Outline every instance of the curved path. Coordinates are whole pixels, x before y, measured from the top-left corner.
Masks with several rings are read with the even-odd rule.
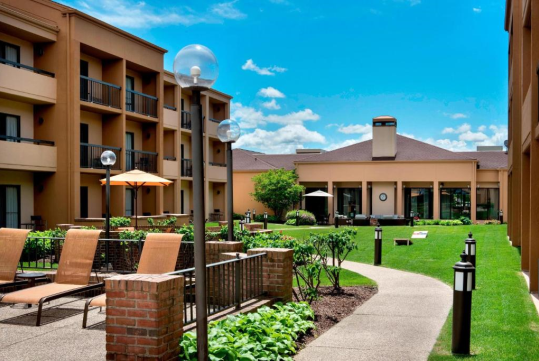
[[[353,262],[344,262],[343,268],[359,273],[377,282],[378,286],[378,293],[365,303],[356,309],[353,314],[347,317],[311,343],[296,356],[294,360],[319,360],[342,361],[363,360],[427,360],[452,306],[452,289],[442,282],[426,276],[392,269]]]

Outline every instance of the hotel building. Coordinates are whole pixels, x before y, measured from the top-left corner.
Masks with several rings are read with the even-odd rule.
[[[173,181],[169,187],[142,187],[138,196],[138,215],[191,214],[192,202],[190,92],[181,89],[171,73],[163,69],[165,49],[159,47],[74,9],[48,0],[1,0],[0,5],[0,227],[21,227],[30,222],[32,216],[41,216],[51,228],[60,223],[72,223],[90,218],[102,218],[105,212],[105,190],[98,181],[106,175],[99,156],[105,150],[115,151],[118,160],[110,172],[114,175],[134,169],[150,172]],[[204,119],[206,218],[225,212],[226,186],[225,148],[215,134],[220,121],[229,117],[230,96],[214,90],[203,92],[202,99]],[[111,215],[116,216],[133,216],[135,207],[133,190],[113,185],[111,189]]]

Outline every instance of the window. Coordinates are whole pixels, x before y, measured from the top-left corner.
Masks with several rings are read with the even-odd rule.
[[[405,200],[405,217],[409,217],[411,212],[413,212],[413,214],[421,219],[433,219],[433,192],[431,188],[407,188],[404,190]]]
[[[20,228],[21,219],[20,208],[20,186],[16,185],[0,185],[0,227],[13,228]]]
[[[135,169],[135,153],[131,151],[133,150],[135,145],[134,142],[134,133],[130,132],[126,132],[126,170],[131,170]]]
[[[441,219],[458,219],[463,216],[466,217],[471,218],[470,210],[471,204],[470,189],[464,188],[442,188],[440,191],[440,215]]]
[[[126,189],[126,197],[125,212],[126,216],[133,216],[134,214],[134,204],[135,206],[134,190],[132,189]]]
[[[135,103],[134,105],[135,99],[134,95],[131,91],[130,93],[129,90],[133,91],[135,87],[135,82],[134,77],[128,76],[126,76],[126,110],[131,111],[135,111]]]
[[[328,208],[327,204],[328,202],[328,198],[322,197],[304,197],[305,201],[305,209],[310,212],[314,214],[317,221],[321,222],[328,214]],[[320,188],[305,188],[305,194],[312,193],[312,192],[320,190]]]
[[[180,204],[180,212],[181,214],[185,214],[184,209],[184,190],[181,190],[180,193],[181,193]]]
[[[353,218],[357,214],[362,214],[362,189],[358,187],[359,188],[337,188],[337,210],[340,215],[344,215]]]
[[[476,216],[477,220],[497,220],[499,215],[499,188],[482,188],[477,190],[476,211]]]
[[[0,58],[16,63],[20,63],[20,47],[16,45],[0,41]],[[7,65],[15,66],[16,65],[10,64]]]
[[[88,218],[88,187],[86,186],[81,186],[80,189],[80,217],[83,218]]]
[[[6,114],[0,113],[0,135],[5,136],[19,138],[20,136],[20,117],[15,115]],[[0,139],[0,140],[4,140],[14,142],[19,141],[15,139]]]

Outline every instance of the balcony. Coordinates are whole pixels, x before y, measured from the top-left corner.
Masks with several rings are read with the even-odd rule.
[[[190,159],[182,159],[181,162],[181,176],[184,177],[192,177],[192,160]]]
[[[207,131],[208,136],[217,137],[217,128],[221,121],[213,118],[208,118]]]
[[[135,169],[141,170],[145,172],[152,173],[157,173],[157,161],[158,153],[152,152],[127,149],[126,152],[126,171],[129,171]]]
[[[121,148],[108,146],[99,145],[84,143],[80,143],[80,167],[87,169],[107,169],[101,162],[101,154],[106,150],[110,150],[114,152],[116,156],[117,160],[115,164],[110,168],[113,170],[121,170]]]
[[[175,107],[174,107],[166,105],[164,107],[164,112],[163,119],[164,117],[164,122],[163,124],[165,128],[177,130],[178,128],[178,113]]]
[[[108,83],[81,75],[80,78],[80,99],[83,101],[117,109],[121,109],[121,87],[113,84]]]
[[[210,162],[207,171],[207,178],[210,180],[221,181],[226,182],[227,178],[227,168],[226,164],[222,163]]]
[[[182,110],[181,113],[181,127],[182,129],[191,130],[191,116],[190,112]]]
[[[179,174],[179,167],[178,162],[175,157],[164,156],[163,169],[163,176],[166,178],[178,178]]]
[[[132,90],[126,89],[126,110],[132,112],[143,115],[151,117],[157,118],[157,106],[158,98],[156,97],[141,93]]]
[[[57,83],[54,73],[49,72],[19,63],[0,58],[0,97],[33,104],[55,104],[57,95]]]
[[[0,135],[0,169],[24,170],[33,171],[55,172],[57,168],[57,149],[52,141],[49,141]]]

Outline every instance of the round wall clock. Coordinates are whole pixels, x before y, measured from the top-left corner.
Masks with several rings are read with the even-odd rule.
[[[387,195],[386,193],[382,193],[379,195],[379,199],[382,201],[386,201],[387,199]]]

